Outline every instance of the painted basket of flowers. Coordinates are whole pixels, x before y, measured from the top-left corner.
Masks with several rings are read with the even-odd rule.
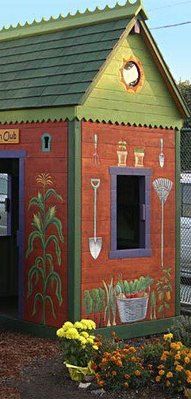
[[[150,291],[150,287],[153,281],[149,276],[145,277],[141,276],[140,278],[129,282],[125,280],[120,280],[115,287],[117,300],[117,305],[120,319],[122,323],[129,323],[142,320],[146,318],[147,311]]]

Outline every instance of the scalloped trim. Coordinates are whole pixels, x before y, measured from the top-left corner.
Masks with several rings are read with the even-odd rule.
[[[36,119],[32,118],[27,120],[21,120],[23,121],[17,120],[7,121],[3,123],[0,123],[2,127],[3,125],[30,124],[34,123],[61,122],[65,121],[66,122],[70,122],[74,120],[86,122],[99,123],[115,125],[130,126],[144,128],[159,129],[159,128],[163,130],[180,130],[180,128],[176,126],[164,126],[156,124],[145,124],[137,123],[123,122],[113,121],[108,119],[106,120],[102,119],[84,118],[85,117],[80,118],[76,117],[70,117],[72,118],[65,117],[67,118],[44,118],[40,119],[40,118]]]
[[[134,11],[132,15],[136,15],[135,7],[140,10],[141,9],[146,20],[147,17],[144,10],[142,6],[141,0],[136,0],[133,4],[131,0],[127,0],[125,4],[121,6],[118,2],[112,7],[111,7],[107,5],[103,8],[97,7],[93,10],[85,9],[85,11],[81,12],[78,10],[73,14],[69,12],[66,16],[65,16],[61,14],[56,17],[50,16],[52,17],[44,17],[40,20],[39,21],[35,19],[31,22],[27,21],[24,23],[20,23],[20,22],[16,25],[3,26],[0,30],[0,34],[19,30],[33,27],[43,26],[45,24],[53,23],[63,21],[75,20],[80,17],[87,17],[106,12],[121,10],[125,9],[129,7],[132,7]],[[131,15],[129,14],[127,13],[127,15]],[[107,15],[106,18],[107,20]],[[91,20],[90,23],[92,22]]]

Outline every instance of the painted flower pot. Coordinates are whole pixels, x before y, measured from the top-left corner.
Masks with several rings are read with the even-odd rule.
[[[125,168],[127,161],[127,153],[128,155],[127,151],[122,151],[118,150],[117,152],[118,162],[118,166],[124,166]]]
[[[93,373],[89,365],[85,367],[82,367],[69,364],[65,362],[64,363],[68,370],[71,380],[80,382],[88,376],[92,376],[93,374]]]
[[[145,154],[144,149],[134,149],[135,163],[135,167],[143,167],[144,165],[144,156]]]
[[[148,293],[147,295],[143,297],[131,298],[117,299],[117,303],[120,319],[122,323],[129,323],[142,320],[146,318],[147,311],[149,298],[149,297]]]

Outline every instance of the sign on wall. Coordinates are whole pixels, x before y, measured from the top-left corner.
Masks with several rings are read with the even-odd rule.
[[[19,129],[0,129],[0,144],[18,144],[19,142]]]

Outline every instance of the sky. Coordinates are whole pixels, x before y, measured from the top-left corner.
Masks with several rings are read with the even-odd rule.
[[[143,0],[144,7],[149,17],[147,23],[175,79],[179,81],[191,80],[191,23],[179,26],[169,28],[155,29],[153,28],[187,22],[191,22],[191,0]],[[65,15],[69,12],[74,13],[78,10],[83,11],[88,7],[91,11],[97,6],[102,9],[105,5],[114,6],[117,0],[31,0],[0,0],[1,9],[0,16],[0,27],[14,25],[20,22],[24,24],[26,21],[31,22],[35,19],[39,20],[43,17],[57,16],[60,14]],[[118,0],[119,4],[124,5],[126,0]]]

